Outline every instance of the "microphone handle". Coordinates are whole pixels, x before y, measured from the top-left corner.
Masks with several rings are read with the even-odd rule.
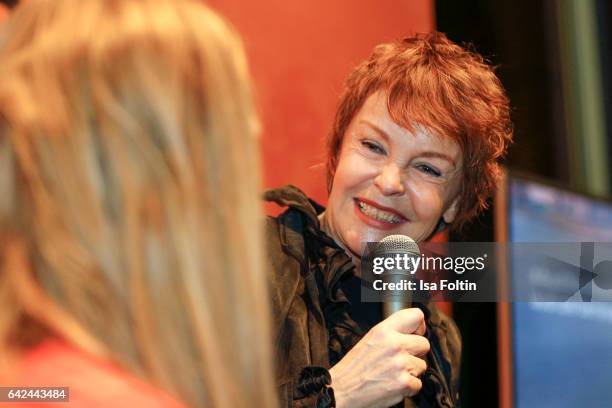
[[[412,307],[412,293],[409,291],[399,291],[395,292],[387,293],[383,296],[383,318],[387,318],[394,313],[400,310]],[[399,283],[406,278],[406,273],[401,273],[399,274],[391,274],[386,276],[386,282]]]
[[[412,307],[412,302],[407,299],[395,299],[391,300],[386,300],[383,304],[383,317],[386,318],[398,311],[404,309]]]
[[[412,306],[411,297],[404,294],[404,296],[400,298],[398,297],[393,297],[384,299],[383,306],[383,318],[385,319],[394,313],[398,311]],[[411,402],[409,397],[405,397],[403,401],[393,407],[402,407],[404,408],[413,406],[413,403]]]

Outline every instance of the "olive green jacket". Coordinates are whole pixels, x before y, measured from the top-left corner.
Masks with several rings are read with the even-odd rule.
[[[340,360],[364,334],[350,316],[350,305],[339,286],[340,280],[353,272],[354,266],[350,258],[331,238],[321,231],[317,217],[324,209],[295,187],[289,186],[266,192],[265,199],[290,208],[278,217],[268,217],[266,224],[266,233],[270,264],[270,287],[272,300],[273,326],[276,334],[275,345],[276,379],[280,395],[281,407],[325,407],[330,405],[329,388],[325,387],[329,380],[328,369]],[[425,313],[427,325],[427,335],[431,344],[431,350],[428,356],[428,369],[422,377],[423,387],[417,396],[405,402],[407,407],[458,407],[458,391],[461,342],[459,331],[453,321],[438,310],[434,304],[418,305]]]

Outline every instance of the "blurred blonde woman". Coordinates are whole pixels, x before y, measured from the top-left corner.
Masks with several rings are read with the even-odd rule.
[[[147,406],[272,407],[276,405],[271,364],[268,309],[262,255],[257,144],[258,124],[252,105],[245,57],[239,39],[220,17],[195,0],[30,0],[18,7],[2,29],[0,54],[0,384],[70,387],[70,406]]]

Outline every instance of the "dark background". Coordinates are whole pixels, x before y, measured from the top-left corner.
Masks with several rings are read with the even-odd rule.
[[[0,0],[0,4],[4,4],[10,7],[12,7],[16,5],[18,1],[19,0]]]
[[[497,67],[497,72],[509,95],[515,127],[515,141],[505,162],[509,168],[534,174],[569,185],[570,180],[563,103],[556,8],[553,0],[534,1],[526,0],[475,0],[460,2],[453,0],[436,0],[436,28],[448,35],[451,40],[461,43],[468,43]],[[496,303],[455,303],[453,307],[453,314],[463,336],[462,403],[464,407],[498,407],[497,334]],[[604,93],[608,147],[612,158],[611,87],[611,33],[609,25],[612,21],[612,5],[606,0],[596,0]],[[494,242],[493,211],[491,207],[460,236],[451,236],[450,241]]]

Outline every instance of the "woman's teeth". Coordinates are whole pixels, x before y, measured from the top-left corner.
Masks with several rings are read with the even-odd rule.
[[[358,203],[360,211],[364,214],[379,221],[396,224],[402,222],[401,218],[394,214],[381,210],[360,201]]]

